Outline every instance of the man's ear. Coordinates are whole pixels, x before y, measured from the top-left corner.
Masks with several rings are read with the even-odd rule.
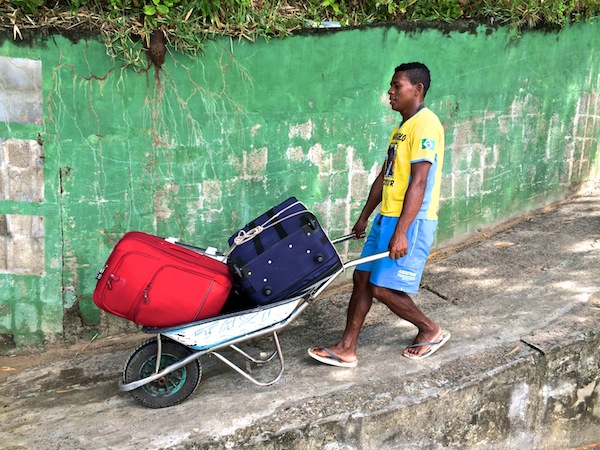
[[[419,96],[423,96],[424,92],[424,84],[419,82],[420,83],[415,84],[415,91]]]

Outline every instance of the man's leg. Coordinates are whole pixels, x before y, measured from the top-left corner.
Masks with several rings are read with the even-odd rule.
[[[346,327],[339,343],[328,347],[331,352],[343,361],[348,362],[357,361],[357,356],[356,351],[359,334],[365,319],[372,305],[372,300],[371,285],[369,281],[370,272],[355,270],[353,277],[353,290],[351,295],[347,313]],[[319,356],[326,357],[330,356],[323,350],[316,347],[311,350]]]
[[[423,314],[413,301],[409,295],[403,292],[372,285],[372,295],[386,306],[399,317],[415,325],[419,331],[412,344],[417,344],[425,342],[434,342],[439,339],[442,332],[441,327],[436,323],[432,321]],[[428,351],[431,346],[422,346],[418,347],[407,347],[404,351],[405,354],[416,356],[424,353]]]

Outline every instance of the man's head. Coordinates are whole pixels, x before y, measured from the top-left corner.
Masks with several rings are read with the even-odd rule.
[[[419,83],[423,84],[423,98],[424,98],[429,88],[430,84],[430,72],[426,65],[418,62],[413,62],[409,63],[404,63],[400,65],[395,68],[395,73],[402,72],[406,72],[406,77],[415,85]]]
[[[388,92],[392,109],[401,113],[405,121],[424,106],[424,99],[430,84],[430,74],[428,68],[423,64],[414,62],[412,63],[406,63],[396,67]]]

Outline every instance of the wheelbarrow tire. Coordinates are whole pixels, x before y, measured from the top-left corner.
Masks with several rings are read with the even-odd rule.
[[[143,405],[152,408],[160,408],[169,407],[181,403],[194,392],[200,380],[202,372],[199,360],[197,359],[165,376],[129,392],[134,399]],[[126,364],[123,376],[124,383],[130,383],[153,375],[156,371],[156,359],[158,347],[156,337],[143,343],[133,352]],[[163,340],[160,367],[159,371],[189,356],[193,351],[186,347],[173,341]]]

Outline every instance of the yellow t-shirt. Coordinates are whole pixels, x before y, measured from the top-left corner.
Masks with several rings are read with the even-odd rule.
[[[386,161],[384,167],[384,183],[382,196],[381,215],[393,217],[398,217],[402,211],[405,193],[410,182],[411,164],[427,160],[431,165],[428,176],[424,200],[420,211],[416,217],[422,219],[437,220],[444,154],[444,129],[435,113],[427,108],[423,108],[406,121],[395,127],[391,134]]]

